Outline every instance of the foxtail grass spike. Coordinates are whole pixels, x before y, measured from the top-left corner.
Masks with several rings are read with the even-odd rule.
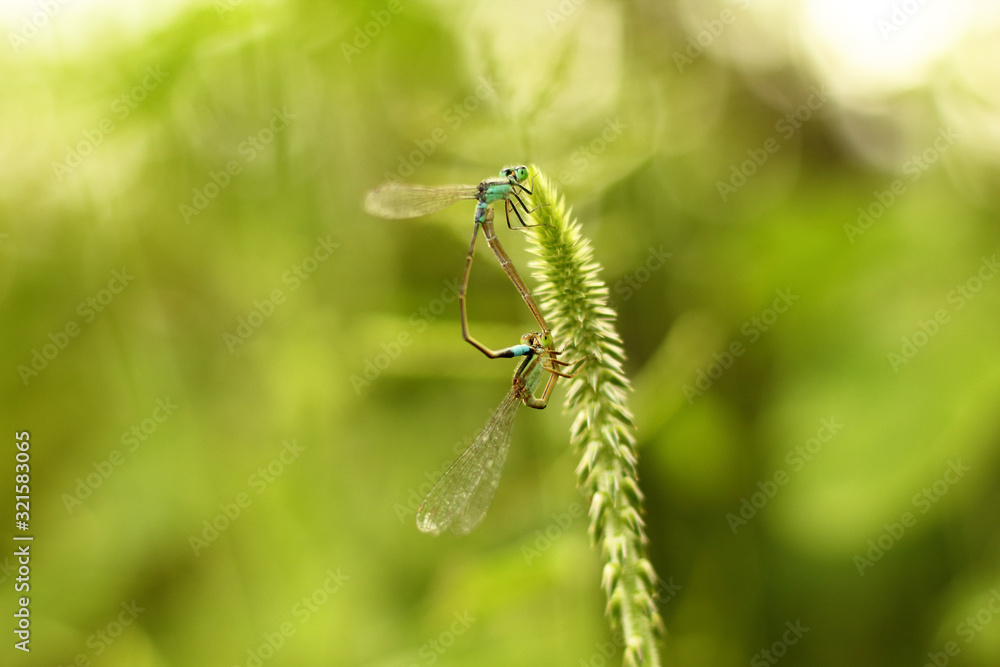
[[[662,620],[657,608],[655,595],[658,579],[646,555],[647,538],[642,517],[642,496],[636,473],[637,460],[634,422],[626,402],[632,387],[623,372],[624,350],[615,326],[616,313],[607,305],[608,289],[599,277],[601,266],[594,259],[589,241],[582,237],[579,223],[571,218],[571,213],[548,179],[532,165],[533,183],[532,207],[531,252],[538,257],[532,264],[541,287],[536,292],[563,360],[586,359],[568,384],[566,407],[575,416],[571,428],[571,444],[582,459],[576,470],[579,487],[590,503],[590,533],[592,542],[600,545],[604,565],[600,580],[607,596],[607,611],[613,631],[621,632],[624,640],[623,665],[653,667],[661,665],[657,640],[662,634]]]

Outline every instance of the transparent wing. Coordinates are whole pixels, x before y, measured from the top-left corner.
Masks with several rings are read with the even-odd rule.
[[[416,525],[420,531],[437,535],[448,529],[460,534],[466,534],[478,525],[488,510],[499,482],[509,447],[512,426],[521,402],[518,390],[512,387],[475,440],[461,455],[429,492],[416,512]]]
[[[418,217],[441,210],[461,199],[478,199],[478,186],[472,185],[427,186],[402,184],[390,181],[370,192],[365,199],[364,206],[366,212],[374,216],[389,219],[402,219]]]

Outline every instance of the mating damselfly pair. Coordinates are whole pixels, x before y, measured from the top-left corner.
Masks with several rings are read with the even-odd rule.
[[[528,178],[530,170],[525,166],[503,168],[499,177],[487,179],[476,185],[421,186],[389,182],[370,192],[365,201],[365,209],[369,214],[388,219],[414,218],[439,211],[461,200],[476,200],[472,236],[459,295],[462,332],[463,339],[492,359],[523,357],[514,375],[511,388],[476,439],[444,474],[427,495],[417,511],[417,526],[423,532],[438,534],[449,529],[458,533],[469,533],[485,516],[498,485],[508,450],[513,422],[520,403],[536,409],[544,409],[559,377],[572,377],[558,368],[575,365],[558,359],[550,331],[529,289],[520,277],[495,233],[493,204],[503,201],[509,229],[523,230],[531,227],[522,216],[532,213],[520,196],[533,194]],[[476,242],[481,227],[489,246],[530,311],[540,330],[523,335],[520,344],[495,350],[476,340],[468,329],[466,295]],[[550,374],[540,397],[533,395],[541,382],[543,372]],[[509,218],[512,211],[520,224],[514,226]]]

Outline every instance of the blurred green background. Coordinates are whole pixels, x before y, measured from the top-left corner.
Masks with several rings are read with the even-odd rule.
[[[416,532],[412,514],[429,485],[479,429],[508,388],[512,362],[487,360],[461,341],[455,292],[470,234],[471,203],[411,222],[371,219],[360,210],[365,191],[390,178],[429,184],[477,182],[508,164],[534,162],[558,184],[593,242],[629,357],[652,561],[663,579],[664,663],[679,665],[1000,665],[1000,534],[997,530],[1000,282],[997,278],[1000,140],[1000,14],[995,3],[970,1],[531,2],[234,0],[133,3],[92,0],[4,0],[0,57],[0,307],[3,367],[3,517],[13,527],[14,431],[31,433],[31,654],[13,649],[16,565],[10,538],[0,557],[5,621],[3,665],[618,665],[621,654],[603,616],[599,553],[589,547],[559,387],[553,408],[520,414],[504,478],[485,523],[472,536],[431,538]],[[513,344],[533,323],[495,261],[480,247],[470,294],[474,332],[493,347]],[[501,227],[498,232],[523,275],[530,274],[524,238]]]

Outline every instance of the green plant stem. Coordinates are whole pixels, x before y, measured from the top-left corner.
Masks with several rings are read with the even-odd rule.
[[[589,241],[581,237],[580,226],[548,180],[532,165],[534,179],[532,201],[534,226],[529,233],[537,259],[532,264],[540,284],[537,294],[563,360],[570,361],[586,358],[570,382],[565,406],[575,416],[571,429],[571,443],[582,458],[576,470],[581,492],[590,499],[589,528],[592,544],[600,543],[604,562],[602,584],[607,596],[607,611],[613,630],[622,632],[624,641],[623,665],[661,666],[657,637],[663,634],[663,624],[656,605],[655,594],[658,578],[646,555],[647,538],[642,517],[642,497],[636,471],[635,426],[626,402],[631,386],[622,369],[624,350],[614,324],[617,315],[607,304],[608,289],[598,276],[601,266],[594,260]]]

